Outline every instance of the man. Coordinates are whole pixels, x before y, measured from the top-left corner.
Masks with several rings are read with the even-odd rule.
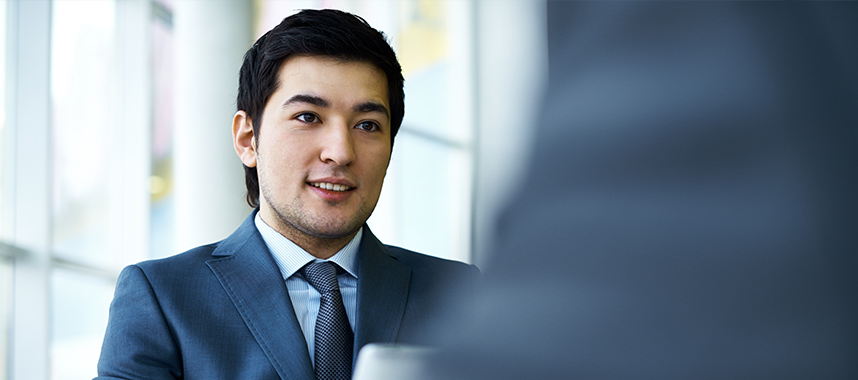
[[[249,203],[257,208],[229,238],[168,258],[128,266],[119,277],[98,369],[100,378],[147,379],[333,379],[349,378],[355,355],[362,346],[372,342],[427,344],[424,333],[452,300],[468,296],[477,273],[474,267],[382,245],[365,224],[378,200],[395,136],[403,117],[403,78],[394,53],[381,34],[355,15],[333,10],[307,10],[290,17],[260,38],[246,54],[241,71],[233,133],[236,152],[245,166]]]
[[[858,2],[548,2],[550,82],[525,184],[500,219],[492,259],[485,267],[485,284],[475,307],[478,323],[470,333],[455,336],[448,351],[429,365],[427,379],[858,379],[858,179]]]

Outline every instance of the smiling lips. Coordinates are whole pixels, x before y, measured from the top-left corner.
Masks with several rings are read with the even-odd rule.
[[[344,192],[352,189],[353,188],[345,185],[336,184],[325,182],[311,182],[310,185],[317,188],[338,192]]]

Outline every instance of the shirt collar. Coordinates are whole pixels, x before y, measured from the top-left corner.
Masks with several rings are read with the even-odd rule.
[[[315,261],[331,261],[338,265],[353,277],[357,279],[356,259],[363,231],[362,226],[350,242],[333,256],[326,260],[316,258],[282,235],[265,223],[257,212],[254,221],[256,226],[279,268],[284,279],[288,279],[308,263]]]

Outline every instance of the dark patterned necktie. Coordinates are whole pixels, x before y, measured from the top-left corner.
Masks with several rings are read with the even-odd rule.
[[[337,268],[333,262],[313,262],[300,269],[302,274],[310,285],[314,287],[321,295],[319,311],[316,322],[314,338],[315,342],[315,374],[317,380],[346,380],[351,379],[353,343],[353,335],[344,306],[337,279]]]

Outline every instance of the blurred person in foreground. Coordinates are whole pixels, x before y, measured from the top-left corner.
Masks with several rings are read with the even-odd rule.
[[[483,266],[485,289],[478,293],[475,326],[451,339],[448,348],[428,362],[426,379],[706,379],[857,379],[858,371],[858,47],[858,2],[559,2],[548,2],[550,79],[526,179],[498,221],[490,260]]]
[[[233,126],[235,149],[245,168],[249,202],[255,209],[239,228],[228,238],[172,257],[130,265],[119,276],[98,368],[100,379],[349,379],[356,353],[368,342],[426,344],[423,334],[453,298],[471,295],[477,268],[381,244],[366,224],[380,195],[394,139],[404,116],[403,79],[399,63],[383,35],[357,16],[334,10],[306,10],[289,17],[258,40],[244,56]]]

